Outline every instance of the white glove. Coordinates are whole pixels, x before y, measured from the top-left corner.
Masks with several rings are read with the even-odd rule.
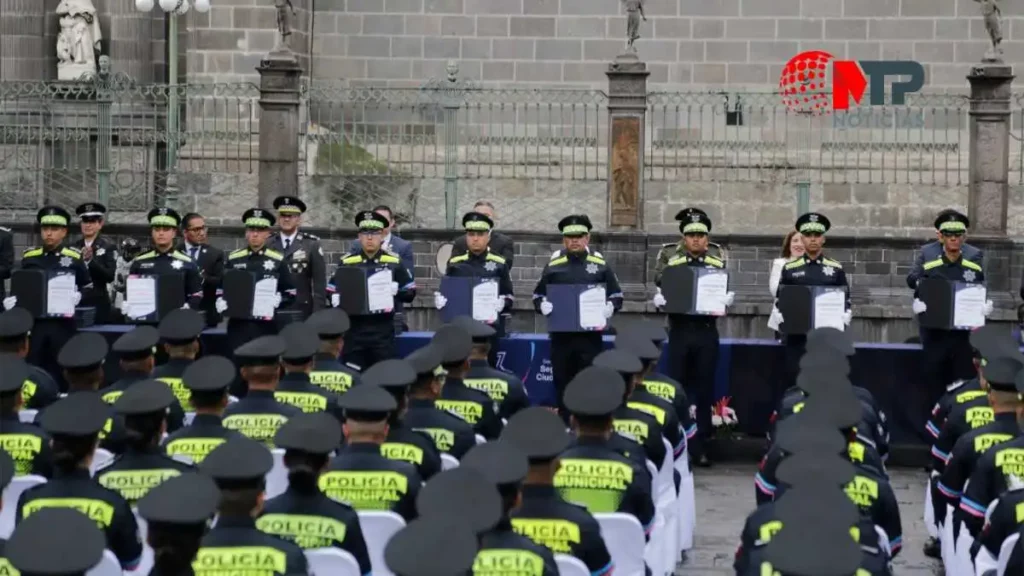
[[[665,298],[662,293],[660,288],[658,288],[656,293],[652,299],[652,303],[655,307],[660,308],[664,307],[667,302]]]
[[[777,307],[773,307],[770,316],[773,324],[779,325],[784,322],[783,316]]]
[[[228,309],[228,305],[226,301],[222,298],[218,297],[215,302],[215,308],[218,313],[222,314]]]
[[[189,304],[188,303],[184,303],[181,309],[184,310],[189,310],[190,308]]]
[[[844,323],[844,325],[849,326],[852,320],[852,310],[846,310],[843,314],[842,319]]]
[[[76,306],[80,303],[81,299],[81,294],[80,292],[76,290],[73,294],[73,305]]]
[[[439,292],[434,292],[434,305],[437,310],[442,310],[446,306],[447,302],[447,298]]]
[[[398,294],[399,290],[399,286],[397,282],[392,282],[391,284],[391,288],[392,296],[394,296]]]
[[[730,306],[734,303],[735,293],[730,291],[731,292],[726,292],[725,298],[724,298],[723,302],[726,307]]]
[[[16,306],[17,302],[17,296],[11,296],[3,299],[2,305],[5,310],[10,310]]]
[[[992,313],[994,309],[994,303],[990,300],[986,300],[983,311],[983,316],[988,317]]]
[[[921,314],[927,311],[927,306],[924,302],[920,300],[915,298],[912,304],[912,311],[916,314]]]
[[[613,316],[614,312],[614,306],[612,302],[606,302],[604,313],[605,319],[609,319]]]
[[[274,308],[277,309],[280,305],[282,301],[282,297],[281,293],[277,292],[279,293],[275,293],[274,302]]]
[[[540,308],[541,313],[545,316],[550,315],[553,309],[553,305],[546,298],[541,301]]]
[[[339,307],[340,305],[340,295],[338,294],[332,294],[330,298],[331,306],[334,307]]]
[[[504,311],[506,303],[506,298],[500,296],[495,302],[495,310],[499,315]]]

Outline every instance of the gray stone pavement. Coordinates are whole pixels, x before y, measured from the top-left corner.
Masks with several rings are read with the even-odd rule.
[[[718,465],[710,470],[697,470],[695,479],[697,506],[697,530],[695,536],[695,548],[690,553],[687,563],[678,567],[675,574],[689,576],[721,576],[733,574],[732,564],[740,532],[746,517],[754,507],[753,478],[757,466],[750,464]],[[921,549],[927,535],[922,519],[925,473],[920,469],[892,469],[889,473],[900,506],[903,531],[904,548],[894,563],[894,575],[922,576],[942,573],[941,564],[924,556]]]

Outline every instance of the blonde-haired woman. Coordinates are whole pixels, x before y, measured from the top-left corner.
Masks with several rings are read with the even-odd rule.
[[[781,257],[773,260],[771,267],[769,281],[770,294],[774,297],[776,297],[783,267],[787,262],[804,254],[805,250],[800,233],[795,230],[788,232],[782,245]],[[777,332],[780,324],[780,315],[774,306],[768,321],[768,327]]]

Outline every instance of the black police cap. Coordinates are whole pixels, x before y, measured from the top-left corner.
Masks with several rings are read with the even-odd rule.
[[[824,424],[833,426],[839,430],[844,430],[855,426],[860,422],[863,415],[863,408],[859,398],[850,386],[837,386],[809,394],[803,409],[810,418],[819,420]]]
[[[182,382],[186,389],[196,392],[212,392],[227,389],[235,379],[236,367],[229,359],[221,356],[205,356],[193,362],[186,368],[182,375]]]
[[[494,221],[488,216],[478,212],[469,212],[464,215],[462,219],[462,224],[465,230],[470,231],[480,231],[484,232],[489,231],[494,227]]]
[[[1006,354],[1017,350],[1016,343],[1011,334],[1010,330],[1005,327],[994,324],[988,324],[971,331],[969,338],[969,343],[980,355],[984,359]]]
[[[260,208],[252,208],[243,212],[242,219],[243,225],[248,228],[261,229],[270,228],[276,223],[276,219],[270,212]]]
[[[684,234],[709,234],[712,227],[712,222],[709,216],[702,210],[698,208],[687,208],[677,213],[675,219],[680,221],[680,232]]]
[[[808,335],[807,340],[807,345],[808,349],[831,349],[836,351],[845,356],[854,356],[855,350],[853,340],[849,333],[830,327],[824,327],[812,330]]]
[[[160,341],[159,331],[153,326],[146,325],[138,326],[121,336],[114,342],[112,349],[124,360],[135,360],[144,359],[153,356],[155,347]]]
[[[503,509],[501,498],[496,486],[477,470],[460,466],[435,476],[420,490],[415,502],[418,515],[425,518],[449,519],[467,523],[472,530],[479,534],[491,529],[500,521]]]
[[[791,487],[810,484],[824,486],[832,488],[842,488],[854,480],[856,473],[856,468],[851,462],[837,455],[830,456],[826,453],[815,453],[811,450],[792,453],[781,461],[776,472],[776,478],[781,482]]]
[[[563,403],[572,414],[582,416],[609,416],[622,405],[626,389],[622,376],[615,370],[594,366],[590,366],[578,373],[569,383],[564,393]]]
[[[430,374],[434,374],[436,370],[441,364],[443,357],[440,347],[431,342],[415,351],[405,358],[409,364],[410,364],[418,376],[424,376]]]
[[[159,227],[178,228],[181,222],[181,218],[178,212],[171,208],[165,207],[158,207],[151,210],[147,215],[147,219],[151,227]]]
[[[831,516],[825,506],[829,503],[821,501],[816,491],[803,498],[803,514],[793,505],[793,517],[780,518],[783,528],[774,536],[765,549],[765,556],[773,569],[789,576],[854,576],[862,560],[862,552],[859,543],[854,540],[850,532],[851,525]]]
[[[117,413],[127,416],[150,414],[164,411],[175,402],[174,393],[166,383],[155,380],[146,380],[131,385],[118,397],[113,406]]]
[[[828,522],[849,527],[856,525],[860,516],[860,510],[856,503],[839,486],[820,484],[803,484],[787,489],[779,497],[775,504],[776,516],[781,519],[786,519],[791,523],[795,522],[799,525],[807,514],[821,514],[824,509]],[[822,506],[813,511],[805,509],[809,501]],[[846,536],[851,536],[847,529]]]
[[[199,464],[200,471],[209,476],[219,483],[245,482],[261,480],[273,468],[273,458],[270,451],[261,443],[245,437],[234,437],[219,445],[210,452]]]
[[[659,345],[668,339],[668,334],[665,328],[662,324],[649,320],[642,320],[633,324],[633,327],[643,331],[646,335],[654,344]]]
[[[0,340],[5,340],[22,338],[30,334],[34,324],[34,319],[31,313],[25,309],[20,307],[15,307],[0,314]]]
[[[801,357],[798,365],[801,374],[805,372],[812,372],[816,374],[834,376],[838,375],[847,376],[850,371],[850,364],[847,356],[832,348],[827,348],[823,350],[808,351]]]
[[[137,508],[139,515],[150,523],[160,523],[176,525],[201,525],[206,523],[216,512],[221,496],[220,490],[212,479],[206,475],[197,473],[186,473],[169,479],[150,490],[139,500]]]
[[[571,439],[561,418],[550,410],[540,407],[531,407],[520,411],[511,418],[505,427],[500,437],[500,442],[506,442],[522,451],[530,461],[547,461],[553,459],[563,452],[569,445]]]
[[[284,340],[278,336],[261,336],[237,348],[234,352],[235,359],[239,366],[256,366],[275,365],[279,363],[280,359],[286,348]]]
[[[528,472],[528,459],[524,452],[513,443],[502,436],[500,440],[477,445],[470,449],[460,461],[460,467],[476,470],[497,486],[517,485],[524,480]]]
[[[58,206],[45,206],[37,211],[37,222],[42,226],[68,227],[71,217],[68,211]]]
[[[172,310],[160,323],[158,328],[160,340],[173,345],[182,345],[191,343],[198,340],[205,326],[205,319],[199,312],[185,309]]]
[[[375,385],[387,389],[406,389],[416,381],[417,371],[408,359],[389,359],[374,364],[361,375],[360,381],[362,385]]]
[[[98,202],[88,202],[79,205],[75,211],[77,216],[82,217],[92,217],[105,215],[108,211],[104,205]]]
[[[471,337],[474,342],[486,342],[497,333],[494,328],[469,316],[459,316],[451,320],[450,324],[463,328]]]
[[[339,398],[339,406],[344,409],[346,416],[350,419],[358,421],[378,422],[386,419],[388,414],[397,408],[395,397],[382,387],[363,382],[358,386],[352,387]]]
[[[95,522],[77,510],[60,507],[46,507],[28,516],[17,525],[4,550],[8,562],[24,575],[59,576],[83,574],[100,563],[106,544],[106,538]]]
[[[967,216],[954,209],[947,209],[940,212],[937,216],[934,222],[935,229],[940,231],[965,232],[970,225],[970,221]]]
[[[28,365],[23,359],[16,355],[12,354],[2,354],[0,357],[0,374],[2,374],[2,378],[0,378],[0,395],[13,393],[21,390],[30,373]]]
[[[810,212],[812,213],[806,213],[800,216],[795,223],[795,227],[797,231],[803,234],[812,233],[824,234],[830,229],[831,225],[830,220],[822,214]]]
[[[607,368],[623,374],[639,374],[643,369],[643,363],[636,355],[626,350],[617,347],[600,353],[593,360],[592,365],[596,367]]]
[[[653,339],[648,337],[647,334],[643,328],[630,327],[617,333],[615,340],[615,348],[620,349],[638,357],[641,361],[650,362],[658,359],[661,353],[658,347],[654,344]]]
[[[3,449],[0,449],[0,494],[9,485],[14,476],[15,470],[14,462],[10,454]],[[15,506],[17,503],[9,503],[9,505]]]
[[[579,214],[577,215],[570,215],[563,218],[558,222],[558,228],[564,236],[581,236],[589,233],[593,227],[588,215]]]
[[[339,338],[349,330],[350,326],[350,320],[346,312],[338,308],[326,308],[313,313],[305,322],[311,326],[321,339],[326,340],[331,340]]]
[[[96,368],[103,364],[108,353],[108,345],[106,339],[98,333],[90,332],[81,332],[73,336],[61,349],[58,355],[58,363],[62,369],[72,372],[85,372]]]
[[[838,455],[846,452],[848,443],[838,429],[826,425],[817,419],[812,419],[801,411],[781,421],[776,428],[773,438],[773,445],[789,454],[808,453]]]
[[[42,412],[40,419],[41,426],[50,434],[77,437],[85,437],[98,434],[103,428],[110,415],[110,407],[104,402],[98,393],[86,391],[73,394],[60,399]]]
[[[410,523],[394,535],[385,546],[384,557],[387,567],[397,576],[448,576],[468,573],[472,568],[479,547],[477,536],[465,522],[458,522],[433,518],[420,518]]]
[[[302,200],[295,196],[282,195],[275,198],[272,205],[281,214],[301,214],[307,211],[307,206]]]
[[[1024,367],[1019,354],[1015,355],[1001,355],[988,359],[986,363],[981,370],[981,375],[993,390],[1005,392],[1012,392],[1016,391],[1016,379],[1018,375]]]
[[[304,414],[290,418],[275,434],[274,443],[277,448],[288,450],[295,450],[314,454],[325,455],[329,454],[341,444],[341,428],[336,417],[325,412]]]
[[[472,351],[472,338],[466,329],[454,324],[446,324],[437,330],[431,342],[439,347],[442,353],[442,364],[451,364],[465,361],[470,355]]]
[[[281,359],[291,364],[301,365],[311,361],[318,351],[320,344],[320,339],[313,329],[304,323],[298,322],[286,325],[278,334],[285,341],[285,349]]]

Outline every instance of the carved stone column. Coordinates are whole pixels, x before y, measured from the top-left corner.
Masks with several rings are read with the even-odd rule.
[[[970,112],[969,198],[968,205],[972,233],[977,234],[1005,236],[1007,229],[1009,164],[1009,136],[1011,117],[1010,101],[1013,75],[1011,66],[1000,63],[986,63],[972,68],[967,78],[971,87]]]
[[[257,69],[260,75],[259,180],[258,184],[259,206],[270,210],[274,197],[283,194],[298,194],[299,121],[300,87],[302,69],[296,56],[290,52],[273,52],[262,60]]]
[[[126,74],[138,83],[145,84],[164,81],[154,75],[155,68],[153,48],[164,36],[163,18],[165,14],[158,7],[148,13],[136,10],[134,0],[93,0],[100,18],[100,24],[104,35],[103,52],[111,57],[112,70]],[[163,54],[159,54],[156,61],[164,61]]]
[[[606,71],[609,80],[608,101],[609,120],[608,171],[608,203],[609,223],[611,227],[642,228],[645,125],[645,118],[647,106],[647,79],[650,74],[645,65],[634,52],[619,55]]]
[[[48,61],[48,51],[46,47],[46,15],[47,3],[42,0],[0,0],[0,81],[42,81],[56,76],[55,63]]]

